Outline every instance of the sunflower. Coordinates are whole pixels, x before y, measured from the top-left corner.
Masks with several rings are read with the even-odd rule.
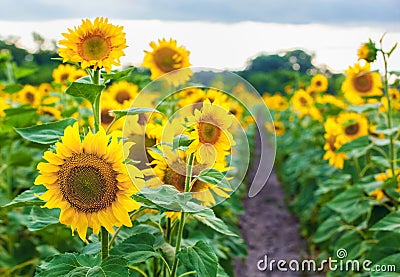
[[[145,51],[145,56],[142,65],[143,66],[150,69],[151,73],[151,79],[154,80],[163,75],[174,71],[180,69],[187,68],[191,65],[189,61],[189,56],[190,52],[183,47],[177,45],[177,41],[171,38],[168,42],[165,38],[158,40],[158,45],[155,41],[150,42],[150,46],[152,49],[152,51]],[[176,86],[188,80],[193,73],[189,70],[185,70],[176,72],[170,75],[167,80],[171,83]]]
[[[319,93],[324,92],[328,89],[328,80],[324,75],[320,74],[316,74],[316,75],[312,77],[310,86],[315,93]]]
[[[226,107],[220,106],[219,101],[215,100],[212,104],[207,98],[203,103],[201,110],[195,110],[193,115],[187,118],[188,121],[187,126],[193,129],[190,134],[190,139],[193,140],[188,149],[188,153],[194,153],[198,162],[213,161],[221,162],[224,161],[226,156],[231,148],[235,143],[231,134],[228,130],[232,124],[234,117]]]
[[[124,80],[116,83],[114,83],[107,89],[106,93],[108,93],[114,100],[120,104],[125,108],[129,108],[132,102],[138,94],[138,87],[134,84],[131,83]]]
[[[9,106],[9,105],[4,97],[0,96],[0,117],[5,116],[5,114],[4,110],[10,107]]]
[[[143,181],[140,171],[132,165],[123,165],[124,157],[121,143],[117,138],[108,136],[102,128],[95,134],[90,132],[81,140],[79,132],[79,127],[76,123],[65,129],[61,142],[57,142],[55,152],[49,151],[45,152],[43,157],[47,162],[38,163],[40,174],[35,181],[35,185],[44,185],[48,190],[38,198],[47,202],[43,207],[50,208],[61,208],[60,223],[71,226],[72,232],[77,231],[80,238],[86,242],[87,227],[93,228],[93,233],[98,234],[101,226],[105,227],[110,234],[114,232],[113,226],[133,226],[128,213],[138,208],[139,204],[131,199],[131,195],[137,192]],[[136,176],[133,184],[128,174],[128,170],[131,176]]]
[[[31,85],[25,85],[16,95],[16,99],[19,103],[24,104],[29,104],[33,106],[34,107],[36,107],[40,105],[42,99],[42,95],[40,91],[35,87]]]
[[[363,97],[374,96],[379,96],[383,95],[381,77],[379,73],[370,71],[370,65],[371,64],[367,63],[363,66],[359,64],[355,64],[353,67],[349,67],[345,72],[347,76],[342,84],[342,90],[346,99],[352,103],[352,104],[357,105],[364,103]]]
[[[374,42],[370,40],[368,41],[370,42],[364,43],[362,44],[357,51],[357,55],[359,60],[365,60],[368,62],[372,62],[376,60],[376,58],[378,50],[377,50]]]
[[[84,76],[86,76],[86,72],[84,70],[76,68],[75,66],[68,64],[60,64],[58,67],[53,70],[52,76],[55,83],[62,85],[63,90],[67,87],[69,82],[73,82],[80,78]]]
[[[323,104],[323,105],[330,104],[336,106],[337,108],[344,109],[346,108],[346,103],[341,99],[330,94],[325,94],[322,96],[317,96],[315,100],[316,103]]]
[[[120,57],[125,55],[123,51],[126,47],[126,41],[122,26],[118,26],[108,23],[108,18],[98,17],[93,22],[88,19],[82,20],[82,24],[74,29],[68,29],[69,33],[63,33],[64,39],[59,41],[59,44],[66,48],[59,48],[59,55],[63,58],[63,62],[67,62],[67,61],[79,63],[83,70],[89,67],[96,69],[105,68],[108,73],[110,72],[113,65],[118,66],[120,65]]]
[[[351,141],[360,137],[368,135],[369,132],[368,121],[363,115],[357,113],[351,112],[347,113],[342,113],[338,115],[337,121],[341,127],[344,135],[348,141]]]
[[[154,177],[149,179],[147,184],[151,187],[155,188],[165,184],[171,185],[181,192],[185,191],[186,166],[187,167],[185,154],[181,151],[173,151],[169,148],[163,146],[162,151],[163,155],[160,154],[161,152],[149,150],[149,154],[153,157],[153,161],[149,164],[154,166],[151,170],[145,169],[145,175],[154,175]],[[196,179],[193,185],[191,191],[193,197],[201,201],[204,206],[214,206],[217,202],[214,196],[215,195],[225,198],[229,198],[228,190],[220,188],[216,185],[209,184]],[[223,164],[217,163],[212,164],[202,163],[195,163],[192,168],[192,176],[197,176],[203,170],[211,167],[223,171],[227,170]]]
[[[389,179],[393,178],[392,170],[388,169],[386,171],[375,176],[375,180],[381,182],[383,182]],[[385,198],[385,194],[383,190],[384,189],[376,189],[369,193],[370,196],[373,196],[379,201],[384,198]],[[395,170],[395,173],[397,177],[397,180],[399,188],[395,190],[398,192],[400,192],[400,182],[399,178],[400,170]]]
[[[263,93],[263,99],[268,108],[272,110],[279,111],[283,111],[287,109],[288,107],[288,103],[285,97],[278,93],[275,94],[271,96],[269,94],[265,93],[264,95]]]
[[[284,134],[285,132],[285,128],[282,122],[278,121],[275,121],[272,123],[269,122],[265,123],[266,130],[272,133],[273,133],[274,131],[276,136],[280,136]]]
[[[61,111],[54,107],[50,106],[46,106],[42,105],[38,110],[38,114],[41,115],[45,116],[49,116],[57,120],[61,120]]]
[[[340,125],[332,118],[328,118],[326,122],[324,123],[325,133],[324,137],[326,141],[324,148],[326,152],[323,158],[325,160],[329,160],[330,165],[340,169],[343,169],[344,162],[347,158],[347,154],[344,152],[336,152],[345,142],[346,144],[346,139],[343,134]]]
[[[315,107],[313,98],[305,91],[305,90],[301,89],[295,92],[290,101],[294,109],[298,114],[300,118],[301,118],[307,115],[311,116],[313,119],[318,120],[322,120],[322,117],[318,109]]]

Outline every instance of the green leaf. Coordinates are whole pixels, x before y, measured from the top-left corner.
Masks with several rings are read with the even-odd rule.
[[[232,191],[232,187],[229,182],[225,179],[225,175],[218,170],[217,169],[209,168],[210,169],[205,169],[200,172],[199,176],[195,176],[201,181],[210,184],[216,185],[222,188],[225,188]]]
[[[98,97],[100,96],[101,92],[105,89],[105,85],[99,85],[91,84],[80,82],[74,82],[69,85],[65,92],[70,95],[77,97],[81,97],[87,100],[91,103],[93,104]]]
[[[400,233],[400,211],[396,211],[389,214],[372,226],[370,230],[375,231],[390,231]]]
[[[381,271],[373,271],[370,276],[385,276],[383,277],[399,276],[400,270],[399,262],[400,258],[400,253],[396,253],[398,254],[391,255],[379,261],[375,264],[374,263],[372,268],[378,269],[377,268],[378,265],[380,270]],[[387,270],[383,271],[383,266]]]
[[[388,161],[384,157],[380,156],[371,156],[371,161],[375,164],[384,168],[390,168],[390,165]]]
[[[110,256],[102,261],[100,254],[96,255],[85,255],[87,254],[80,255],[73,253],[66,253],[64,254],[56,255],[48,262],[46,262],[37,267],[36,276],[39,277],[49,277],[70,276],[105,277],[110,277],[129,276],[129,272],[126,259],[119,256]]]
[[[377,129],[373,132],[380,134],[384,134],[388,136],[392,135],[396,133],[400,130],[400,126],[396,127],[395,127],[384,129]]]
[[[230,230],[230,229],[222,220],[215,216],[214,211],[210,209],[206,209],[204,210],[199,212],[195,214],[192,216],[204,224],[208,226],[214,230],[225,235],[238,237],[239,236]]]
[[[365,154],[372,146],[372,144],[370,144],[370,141],[368,136],[363,136],[343,145],[340,149],[335,152],[341,153],[339,152],[345,152],[348,154],[349,158],[358,157],[359,157]]]
[[[210,247],[203,241],[199,241],[193,246],[188,247],[184,247],[177,255],[179,260],[186,268],[197,272],[197,276],[202,277],[216,277],[218,269],[218,261],[217,257]]]
[[[132,264],[144,262],[148,259],[154,257],[159,257],[160,255],[155,249],[155,243],[156,239],[153,235],[146,233],[139,233],[141,234],[136,234],[128,238],[117,245],[111,249],[110,254],[124,256],[128,260],[129,264]]]
[[[181,134],[176,136],[175,136],[173,140],[173,150],[178,149],[180,147],[188,147],[192,141],[193,140],[190,140],[189,136]]]
[[[339,216],[334,216],[330,217],[319,225],[314,237],[313,241],[316,243],[320,243],[324,241],[334,237],[334,235],[339,233],[343,231],[344,229],[344,224],[341,220]]]
[[[340,214],[343,220],[344,220],[348,223],[353,221],[362,215],[367,213],[372,207],[369,202],[369,198],[365,196],[362,188],[356,187],[352,187],[338,195],[332,200],[327,203],[328,207]]]
[[[25,191],[20,194],[10,202],[2,207],[7,207],[11,208],[27,206],[39,206],[44,205],[45,202],[39,199],[35,194],[39,194],[39,195],[46,191],[46,188],[43,186],[35,185],[30,188],[30,189]]]
[[[347,109],[350,111],[353,111],[358,113],[361,114],[370,111],[375,111],[383,104],[379,103],[371,103],[373,104],[368,104],[357,106],[351,106]]]
[[[183,211],[191,213],[194,213],[205,209],[205,207],[197,204],[197,200],[193,199],[191,193],[187,192],[183,193],[179,192],[176,188],[170,185],[163,185],[158,188],[154,188],[145,187],[137,194],[132,196],[136,201],[142,204],[142,206],[155,209],[162,211]]]
[[[14,66],[13,70],[14,78],[17,80],[33,74],[38,70],[35,68],[25,68]]]
[[[30,152],[25,150],[19,150],[11,153],[10,159],[9,166],[30,166],[33,159],[32,160],[32,156]]]
[[[74,124],[77,120],[73,118],[66,118],[68,119],[63,119],[59,121],[47,123],[42,124],[24,128],[15,128],[16,132],[26,139],[33,142],[41,144],[52,144],[60,140],[64,133],[65,128],[69,126]]]
[[[37,113],[37,109],[31,107],[26,105],[25,105],[15,108],[11,108],[4,110],[6,117],[5,123],[8,125],[19,128],[28,126],[36,123],[37,117],[38,119]]]
[[[12,94],[19,91],[23,89],[23,86],[20,84],[11,84],[6,86],[1,90],[7,93]]]
[[[109,80],[113,80],[115,81],[128,77],[130,73],[134,70],[134,67],[131,67],[125,70],[112,72],[109,74],[107,74],[103,73],[102,76],[103,77],[105,82]]]
[[[130,115],[135,115],[149,112],[153,113],[153,112],[157,113],[161,113],[161,112],[155,109],[151,108],[139,107],[141,108],[132,108],[124,110],[115,110],[109,111],[114,114],[116,118],[115,120],[116,120],[125,116]]]
[[[29,218],[28,226],[27,226],[30,231],[35,231],[40,230],[50,225],[56,224],[59,223],[59,218],[60,210],[58,209],[53,209],[41,208],[37,206],[33,206],[31,210]]]

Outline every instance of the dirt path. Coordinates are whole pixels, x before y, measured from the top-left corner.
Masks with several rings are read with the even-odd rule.
[[[275,260],[294,260],[301,261],[306,255],[306,244],[301,238],[298,232],[298,221],[288,210],[284,200],[284,193],[274,173],[272,173],[266,185],[258,195],[253,198],[246,197],[243,202],[246,213],[240,217],[240,229],[244,239],[248,246],[248,255],[247,260],[235,260],[235,276],[239,277],[278,276],[305,276],[300,273],[279,271],[275,268],[272,272],[269,268],[265,271],[261,271],[257,268],[257,264],[260,259],[265,259],[266,254],[268,257],[268,261]],[[259,147],[256,147],[255,158],[259,155]],[[250,179],[254,174],[254,168],[250,173]]]

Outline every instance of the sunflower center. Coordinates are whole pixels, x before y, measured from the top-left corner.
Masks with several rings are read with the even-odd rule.
[[[350,125],[345,128],[345,133],[348,135],[354,135],[358,133],[359,129],[359,124],[357,123],[355,123]]]
[[[33,103],[35,99],[35,95],[31,92],[26,92],[25,95],[26,100],[30,103]]]
[[[353,85],[356,90],[361,93],[364,93],[370,91],[373,87],[373,80],[371,74],[363,74],[353,78]]]
[[[111,123],[113,121],[114,117],[111,116],[108,109],[105,109],[101,111],[101,122],[107,125]]]
[[[299,99],[300,103],[304,106],[307,105],[308,101],[303,97],[300,97]]]
[[[166,170],[165,171],[164,180],[163,180],[165,184],[169,184],[175,187],[178,191],[183,192],[185,191],[185,181],[186,177],[178,172],[184,172],[186,171],[181,171],[181,169],[185,170],[183,163],[182,165],[175,163],[174,164],[173,168],[172,168],[168,166]],[[176,168],[177,166],[183,168]]]
[[[201,143],[206,144],[206,143],[215,144],[221,135],[221,129],[216,126],[212,124],[205,122],[200,122],[198,126],[198,129],[199,139]]]
[[[116,95],[115,98],[118,103],[122,104],[126,101],[131,99],[130,93],[126,90],[119,90]]]
[[[174,70],[178,68],[180,68],[175,66],[179,64],[177,61],[177,57],[179,54],[178,52],[170,48],[164,47],[159,49],[154,53],[154,61],[158,68],[162,71],[166,73]]]
[[[71,206],[80,211],[86,213],[96,212],[109,206],[116,200],[116,194],[118,190],[117,185],[116,174],[109,163],[98,157],[92,154],[80,153],[82,154],[75,154],[64,163],[58,173],[58,176],[61,192],[64,198]]]
[[[93,60],[102,60],[108,57],[111,51],[111,44],[109,40],[104,37],[100,35],[91,35],[89,34],[88,36],[84,38],[78,48],[79,53],[80,55],[83,59],[88,61]]]
[[[66,81],[69,77],[70,74],[68,73],[64,73],[62,74],[61,74],[60,78],[61,82],[62,82]]]

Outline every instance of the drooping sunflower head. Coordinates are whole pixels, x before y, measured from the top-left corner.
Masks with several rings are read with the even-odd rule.
[[[220,105],[218,100],[215,100],[213,104],[207,99],[203,104],[201,110],[195,110],[194,115],[187,117],[187,126],[192,129],[189,136],[191,140],[193,140],[188,149],[188,153],[195,153],[197,161],[201,163],[213,161],[221,162],[224,161],[226,156],[231,148],[235,143],[231,133],[229,131],[234,119],[233,115],[229,113],[229,109]]]
[[[346,75],[346,78],[342,84],[342,90],[346,99],[355,105],[362,104],[364,101],[362,97],[375,96],[380,96],[383,94],[381,77],[379,73],[370,71],[370,64],[366,63],[364,66],[357,64],[345,71]]]
[[[321,74],[317,74],[312,77],[310,86],[314,92],[318,93],[325,92],[328,88],[328,78]]]
[[[124,80],[116,83],[114,83],[107,89],[106,93],[107,93],[117,102],[123,106],[123,108],[129,108],[132,102],[138,94],[138,87],[134,84],[131,83]]]
[[[151,78],[152,80],[156,79],[164,74],[172,72],[176,70],[187,68],[191,65],[189,61],[189,56],[190,52],[183,47],[177,45],[177,41],[171,38],[168,42],[165,38],[158,40],[158,44],[153,41],[149,44],[153,51],[145,51],[145,56],[142,65],[150,69],[151,73]],[[183,71],[179,71],[174,74],[168,75],[170,76],[166,79],[171,83],[177,86],[178,85],[188,80],[193,73],[189,70],[185,70]]]
[[[98,234],[100,227],[104,226],[110,233],[114,232],[113,226],[132,226],[128,212],[140,207],[130,196],[143,186],[143,177],[137,168],[123,164],[124,156],[121,143],[117,137],[109,137],[102,128],[95,134],[90,132],[81,140],[79,132],[79,127],[76,122],[73,127],[67,127],[60,142],[56,143],[56,152],[49,151],[45,152],[43,157],[48,162],[42,162],[37,166],[41,174],[35,179],[35,184],[45,186],[48,190],[38,198],[46,201],[45,208],[61,208],[60,223],[70,225],[73,233],[76,229],[82,240],[86,240],[87,227],[92,227],[93,233]]]
[[[357,113],[351,112],[347,113],[342,113],[338,115],[337,121],[341,127],[343,131],[344,136],[350,141],[351,141],[357,138],[368,135],[369,129],[368,124],[368,120],[362,115]]]
[[[376,59],[377,53],[378,51],[376,47],[374,42],[372,40],[368,40],[370,41],[366,43],[363,43],[357,51],[357,55],[359,60],[364,60],[371,63],[372,61],[373,63]]]
[[[79,63],[83,69],[90,67],[96,69],[105,68],[107,72],[110,72],[113,65],[117,66],[120,65],[120,57],[125,55],[123,51],[126,47],[126,41],[122,26],[118,26],[108,23],[108,18],[98,17],[92,22],[92,21],[88,19],[82,20],[82,24],[79,26],[74,28],[74,30],[70,29],[68,33],[63,33],[64,39],[59,41],[59,44],[65,47],[59,49],[59,55],[63,58],[63,62],[69,61]]]
[[[152,187],[158,187],[165,184],[174,186],[178,191],[183,192],[185,191],[186,168],[187,167],[186,160],[186,155],[181,151],[173,151],[167,147],[159,148],[158,153],[149,149],[149,153],[153,158],[151,165],[155,166],[150,170],[145,170],[146,174],[150,176],[155,175],[148,181],[148,185]],[[193,184],[190,192],[192,193],[193,197],[201,201],[204,206],[212,206],[216,204],[215,194],[224,198],[229,198],[229,191],[223,189],[211,184],[197,180]],[[223,164],[217,163],[210,164],[206,163],[195,163],[192,168],[192,177],[200,174],[201,171],[208,168],[214,168],[223,171],[228,169]]]

